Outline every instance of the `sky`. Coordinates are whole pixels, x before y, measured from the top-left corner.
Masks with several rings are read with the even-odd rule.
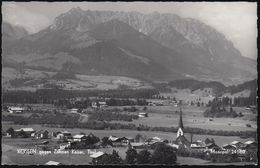
[[[61,14],[66,12],[74,7],[79,7],[85,10],[100,10],[123,11],[137,11],[143,13],[150,13],[154,12],[165,13],[173,13],[185,18],[192,18],[197,19],[213,27],[217,30],[225,35],[228,40],[232,41],[234,45],[242,54],[242,55],[253,59],[257,58],[257,2],[2,2],[2,14],[3,20],[15,25],[22,26],[30,33],[35,33],[42,29],[43,29],[52,24],[54,18]]]

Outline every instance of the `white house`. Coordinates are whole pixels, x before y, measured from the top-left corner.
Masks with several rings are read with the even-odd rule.
[[[105,101],[101,101],[97,102],[92,102],[91,105],[94,109],[95,108],[102,107],[100,108],[107,107],[108,106]]]
[[[74,135],[73,137],[73,141],[79,141],[80,142],[86,140],[87,136],[85,135],[81,135],[77,134],[79,135]]]
[[[144,112],[140,112],[138,115],[138,117],[143,118],[144,117],[148,117],[148,114]]]
[[[74,108],[72,108],[71,111],[73,113],[77,113],[78,111],[78,109]]]
[[[18,107],[9,107],[8,110],[9,113],[20,113],[24,111],[24,108]]]

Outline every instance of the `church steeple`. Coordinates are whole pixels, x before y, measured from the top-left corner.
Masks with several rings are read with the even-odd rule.
[[[179,126],[177,133],[177,137],[185,135],[184,134],[183,130],[184,128],[182,118],[182,110],[180,106],[180,113]]]
[[[179,128],[183,129],[185,127],[183,127],[182,114],[182,110],[180,106],[180,113],[179,124]]]

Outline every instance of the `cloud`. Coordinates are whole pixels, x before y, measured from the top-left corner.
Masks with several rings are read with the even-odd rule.
[[[50,19],[43,15],[36,13],[31,12],[18,5],[14,2],[5,2],[3,3],[2,4],[2,11],[3,21],[5,21],[11,23],[11,24],[23,27],[30,33],[35,33],[42,29],[46,27],[51,23]]]

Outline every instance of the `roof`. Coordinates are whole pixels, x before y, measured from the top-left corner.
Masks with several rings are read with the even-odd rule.
[[[24,110],[24,108],[18,107],[9,107],[10,110],[18,110],[16,111]]]
[[[229,147],[231,147],[235,148],[235,146],[229,144],[225,144],[221,146],[224,148]]]
[[[103,155],[105,155],[103,154],[105,153],[100,151],[95,153],[89,156],[92,158],[97,158]]]
[[[179,129],[180,127],[183,131],[184,128],[182,118],[182,110],[180,108],[180,114],[179,125]]]
[[[38,130],[40,131],[36,131],[36,134],[47,132],[49,131],[47,130]]]
[[[119,138],[114,136],[110,136],[109,139],[109,140],[114,141],[118,140]]]
[[[106,105],[106,102],[99,101],[99,104],[102,105]]]
[[[181,144],[185,144],[186,146],[190,146],[190,142],[188,141],[184,135],[183,135],[181,136],[180,136],[176,138],[176,142],[179,144],[181,141]]]
[[[246,144],[247,145],[255,143],[254,141],[248,141],[243,144]]]
[[[33,132],[34,131],[33,128],[21,128],[15,131],[22,131],[23,130],[25,132]]]
[[[174,147],[178,149],[179,147],[179,145],[172,143],[168,145]]]
[[[48,162],[44,164],[49,165],[61,165],[61,163],[60,162],[52,161],[48,161]]]
[[[142,142],[137,142],[135,143],[131,143],[131,146],[135,147],[144,145],[144,143]]]
[[[84,135],[81,135],[77,134],[79,135],[75,135],[72,137],[76,139],[80,139],[87,136]]]
[[[152,137],[152,139],[157,140],[161,140],[161,138],[157,137]]]
[[[238,141],[234,141],[230,143],[230,144],[234,145],[240,143],[242,143]]]

